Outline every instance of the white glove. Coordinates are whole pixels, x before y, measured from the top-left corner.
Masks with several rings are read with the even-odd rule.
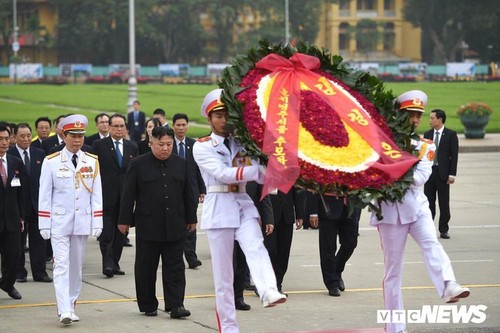
[[[102,228],[93,228],[92,231],[92,236],[96,237],[96,238],[100,236],[102,232]]]
[[[50,229],[40,229],[40,234],[44,240],[46,240],[50,239],[51,235]]]

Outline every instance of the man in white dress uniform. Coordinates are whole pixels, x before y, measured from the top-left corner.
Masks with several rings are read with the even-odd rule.
[[[193,156],[200,169],[207,191],[205,198],[201,221],[201,229],[205,230],[209,243],[212,259],[214,281],[216,292],[216,307],[219,332],[226,333],[239,332],[234,301],[233,276],[233,249],[235,239],[244,252],[250,272],[264,307],[270,307],[286,301],[286,296],[277,291],[276,280],[268,253],[263,243],[259,213],[252,200],[246,193],[245,184],[249,181],[263,182],[265,168],[254,161],[242,156],[243,148],[227,131],[226,124],[228,117],[227,109],[221,100],[222,89],[216,89],[207,94],[202,104],[201,113],[208,118],[212,131],[211,135],[200,139],[193,145]]]
[[[46,157],[41,169],[39,200],[39,228],[43,239],[51,239],[54,261],[53,277],[56,296],[59,320],[62,324],[67,325],[80,320],[75,313],[75,307],[82,285],[82,269],[88,235],[99,237],[102,230],[102,201],[101,180],[97,156],[81,151],[84,140],[85,129],[88,122],[86,117],[81,115],[73,115],[63,119],[59,124],[65,140],[66,145],[62,150]]]
[[[436,231],[427,199],[423,191],[423,186],[431,174],[436,145],[431,141],[422,138],[417,142],[413,142],[416,153],[420,160],[414,167],[413,173],[414,181],[403,198],[402,202],[381,202],[382,219],[378,220],[376,215],[373,211],[370,220],[370,224],[378,228],[384,256],[385,270],[383,286],[385,306],[387,310],[403,310],[402,283],[403,260],[405,245],[409,233],[420,247],[430,277],[437,291],[438,295],[448,303],[452,303],[469,296],[470,292],[468,288],[463,288],[456,282],[454,273],[448,256],[437,238]],[[420,90],[411,90],[397,97],[400,112],[408,112],[410,122],[415,130],[420,125],[421,119],[428,96]],[[406,332],[406,323],[386,323],[386,332],[391,333]]]

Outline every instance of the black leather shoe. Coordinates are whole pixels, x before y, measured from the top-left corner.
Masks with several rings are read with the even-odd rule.
[[[170,312],[170,317],[174,319],[177,319],[190,316],[191,315],[190,311],[186,310],[183,305],[180,307],[172,308]]]
[[[14,288],[12,290],[7,292],[8,295],[12,298],[18,300],[22,298],[21,294]]]
[[[39,279],[35,279],[33,280],[37,282],[41,282],[48,283],[53,282],[53,279],[48,276],[45,276]]]
[[[329,295],[335,297],[339,297],[341,295],[340,292],[339,288],[335,287],[329,290]]]
[[[156,316],[158,315],[157,310],[153,310],[155,311],[150,311],[143,313],[147,316],[151,316],[150,317]]]
[[[197,268],[197,267],[202,265],[202,262],[200,260],[196,259],[196,260],[190,263],[188,264],[190,265],[188,265],[190,269],[194,269]]]
[[[251,308],[251,306],[243,301],[244,300],[239,300],[235,301],[235,307],[237,310],[246,311],[250,310]]]
[[[113,269],[109,267],[106,267],[103,272],[104,275],[109,278],[112,278],[114,274],[113,271]]]
[[[23,277],[21,278],[16,278],[16,282],[21,283],[26,283],[27,281],[27,277]]]
[[[450,237],[448,233],[449,232],[443,232],[445,233],[440,233],[440,238],[445,239],[450,239]]]
[[[339,290],[341,291],[345,291],[345,286],[344,282],[342,278],[340,278],[339,281]]]
[[[116,275],[125,275],[125,272],[119,269],[115,270],[113,270],[113,274]]]
[[[254,291],[256,289],[255,285],[254,285],[249,282],[245,281],[245,285],[244,288],[245,290]]]

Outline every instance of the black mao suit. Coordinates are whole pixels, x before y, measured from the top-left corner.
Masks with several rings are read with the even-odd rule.
[[[25,175],[28,183],[24,192],[25,214],[25,232],[29,235],[28,239],[29,243],[29,251],[30,265],[34,280],[41,280],[47,276],[46,267],[46,242],[41,236],[39,230],[38,217],[39,182],[42,164],[45,157],[45,152],[41,149],[30,146],[28,149],[30,161],[28,172]],[[24,250],[22,247],[17,270],[17,278],[27,278],[27,271],[25,268],[25,259]],[[9,148],[7,153],[19,158],[25,159],[20,155],[16,146]],[[25,239],[20,242],[24,245]]]
[[[191,138],[185,137],[185,159],[187,160],[188,174],[192,187],[192,191],[195,198],[196,206],[198,206],[199,198],[200,194],[206,194],[206,188],[198,166],[194,159],[192,151],[193,146],[196,141]],[[197,234],[194,232],[187,232],[186,237],[184,249],[184,253],[186,260],[190,265],[198,260],[196,252],[196,248]],[[178,155],[177,144],[174,139],[174,144],[173,153]]]
[[[94,141],[92,148],[97,156],[99,161],[102,185],[103,203],[103,231],[99,238],[100,247],[103,261],[103,273],[108,276],[110,268],[115,273],[120,269],[119,262],[123,249],[124,236],[117,228],[123,184],[126,172],[131,160],[137,156],[137,146],[133,143],[127,140],[123,139],[123,156],[122,167],[119,166],[114,141],[111,136]]]
[[[428,180],[424,186],[424,192],[428,199],[433,219],[436,214],[436,191],[438,196],[440,214],[439,221],[439,229],[440,233],[446,233],[450,229],[448,224],[451,217],[449,204],[450,198],[450,184],[447,183],[449,175],[456,176],[457,172],[458,154],[459,146],[457,133],[450,129],[444,127],[439,139],[438,148],[436,152],[436,157],[437,163],[432,168],[432,173]],[[424,132],[424,137],[431,140],[434,140],[435,129]]]
[[[120,212],[120,224],[131,225],[135,223],[136,231],[136,242],[135,281],[138,305],[141,312],[149,312],[157,310],[158,302],[156,295],[156,276],[160,255],[162,259],[162,274],[165,308],[169,309],[183,306],[185,291],[185,268],[183,258],[184,242],[187,224],[197,223],[196,208],[196,201],[193,195],[187,168],[187,161],[173,154],[168,159],[161,161],[150,152],[134,159],[130,164],[124,184]]]
[[[321,269],[324,283],[329,291],[335,288],[339,288],[339,282],[347,261],[351,256],[357,246],[361,209],[355,208],[351,216],[348,216],[348,208],[344,201],[344,197],[327,196],[323,196],[325,205],[318,194],[314,194],[307,197],[308,203],[308,209],[311,214],[317,214],[319,221],[319,245]],[[339,238],[340,247],[337,252],[337,234]]]
[[[14,285],[16,278],[16,268],[20,252],[21,226],[20,220],[24,217],[25,213],[24,194],[23,192],[26,185],[26,180],[22,172],[25,171],[23,162],[18,158],[8,154],[3,157],[7,159],[7,178],[6,187],[0,179],[0,254],[2,265],[2,275],[0,279],[0,289],[10,293],[14,289]],[[22,186],[12,186],[12,181],[14,177],[19,178]]]
[[[269,194],[272,204],[274,220],[274,229],[273,233],[265,238],[265,243],[269,253],[276,277],[278,290],[282,291],[282,284],[284,276],[287,270],[293,234],[294,226],[296,219],[303,219],[303,202],[304,198],[300,196],[296,188],[293,186],[287,194],[278,190],[275,194]]]

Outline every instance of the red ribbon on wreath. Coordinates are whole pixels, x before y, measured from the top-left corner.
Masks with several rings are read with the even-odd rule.
[[[360,105],[356,103],[354,97],[341,87],[334,87],[328,79],[311,71],[320,68],[320,62],[318,58],[300,53],[296,53],[288,59],[276,54],[270,54],[256,63],[256,68],[266,69],[271,72],[270,76],[274,79],[270,92],[263,146],[263,152],[269,156],[262,194],[262,198],[276,188],[285,193],[288,192],[300,175],[300,167],[298,161],[298,145],[300,114],[300,88],[301,84],[306,86],[337,112],[340,118],[360,135],[380,156],[379,160],[369,165],[387,174],[391,179],[396,180],[408,171],[418,160],[413,155],[401,150],[371,119],[366,112],[360,110]]]

